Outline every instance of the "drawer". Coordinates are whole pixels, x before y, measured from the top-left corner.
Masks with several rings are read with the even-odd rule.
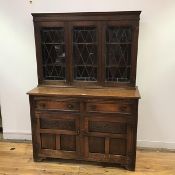
[[[36,109],[43,110],[62,110],[79,111],[80,109],[80,103],[77,101],[68,100],[68,99],[63,100],[49,99],[45,99],[47,100],[41,99],[43,100],[36,100],[35,107]]]
[[[104,101],[100,100],[102,101],[94,100],[96,101],[91,101],[87,102],[86,110],[90,112],[103,112],[120,113],[132,113],[132,102],[124,100],[110,101]]]

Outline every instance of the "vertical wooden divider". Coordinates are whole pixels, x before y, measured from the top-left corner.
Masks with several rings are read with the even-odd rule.
[[[80,133],[78,137],[79,137],[80,142],[79,142],[81,146],[78,147],[80,147],[79,150],[80,148],[79,155],[81,157],[85,156],[84,155],[84,137],[83,133],[84,129],[84,119],[85,107],[85,103],[82,99],[80,102],[80,117],[79,122],[80,120],[79,127],[79,133]]]
[[[61,146],[60,137],[60,135],[56,135],[56,150],[60,150]]]
[[[84,144],[84,151],[85,157],[88,157],[89,151],[88,137],[87,135],[83,138],[85,139]],[[84,125],[84,130],[86,134],[88,131],[88,120],[89,119],[85,118]]]
[[[109,137],[106,137],[105,140],[105,155],[106,159],[109,159]]]
[[[42,146],[41,139],[40,126],[40,118],[38,117],[37,116],[36,123],[37,129],[36,127],[37,137],[38,135],[37,139],[39,150],[40,150]]]
[[[79,117],[75,119],[77,120],[75,121],[76,123],[76,131],[74,132],[78,133],[76,135],[76,151],[78,156],[82,155],[81,154],[81,150],[80,146],[81,144],[80,131],[80,122],[81,124],[80,118],[81,116],[80,115],[76,117]],[[80,104],[80,110],[81,108],[81,102]]]

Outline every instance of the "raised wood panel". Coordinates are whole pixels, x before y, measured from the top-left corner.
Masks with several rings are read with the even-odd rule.
[[[51,149],[55,150],[56,148],[55,135],[54,134],[42,133],[41,135],[40,133],[41,141],[41,148],[44,149]]]
[[[60,121],[67,120],[71,120],[71,121],[79,119],[80,115],[80,113],[79,112],[75,112],[74,114],[74,112],[66,111],[62,110],[64,111],[59,111],[59,112],[54,110],[40,111],[36,110],[35,113],[35,117],[38,119],[56,120],[62,120]]]
[[[88,99],[82,96],[82,98],[74,98],[73,102],[76,102],[80,104],[79,112],[76,113],[65,110],[39,110],[34,107],[34,117],[38,122],[38,132],[40,133],[39,142],[41,142],[41,146],[39,149],[37,156],[46,157],[51,157],[64,158],[64,156],[69,156],[65,159],[74,158],[80,160],[84,160],[104,162],[117,163],[121,163],[126,165],[129,170],[129,168],[133,169],[135,164],[134,165],[134,160],[132,155],[134,154],[134,145],[130,145],[136,142],[133,139],[137,138],[135,136],[134,127],[136,126],[137,118],[137,103],[133,100],[130,99],[126,100],[117,99],[113,100],[103,100]],[[131,109],[132,113],[128,114],[123,112],[118,113],[106,111],[102,112],[98,111],[94,112],[87,112],[88,104],[93,102],[95,105],[95,102],[99,102],[106,105],[106,102],[110,102],[111,105],[115,104],[119,105],[128,104]],[[47,101],[61,101],[62,103],[62,99],[58,97],[47,97]],[[68,94],[68,98],[64,98],[66,103],[71,99]],[[36,101],[44,100],[42,96],[36,99]],[[104,109],[112,109],[108,107]],[[56,154],[52,156],[53,152]],[[35,98],[32,99],[35,101]]]
[[[91,153],[105,153],[105,139],[101,137],[88,137],[89,151]]]
[[[106,156],[105,154],[95,153],[89,153],[89,157],[86,158],[86,160],[91,161],[96,161],[100,162],[113,163],[121,164],[123,165],[127,163],[127,159],[126,156],[118,155],[114,155]]]
[[[109,141],[109,154],[118,155],[126,155],[126,139],[121,139],[111,138]]]
[[[43,118],[41,118],[40,121],[40,128],[43,129],[55,129],[64,130],[68,130],[75,131],[76,129],[76,124],[75,120],[51,120]]]
[[[110,133],[118,133],[121,134],[119,133],[123,134],[126,133],[126,124],[114,122],[110,122],[98,121],[89,121],[88,124],[89,125],[88,130],[90,132],[95,132]]]
[[[62,135],[61,133],[60,140],[60,149],[66,151],[76,151],[76,136],[70,135]]]

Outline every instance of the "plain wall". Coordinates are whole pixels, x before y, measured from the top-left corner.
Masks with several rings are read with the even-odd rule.
[[[2,110],[2,114],[4,134],[4,138],[9,139],[31,139],[31,132],[28,95],[27,97],[26,92],[37,86],[37,76],[35,52],[34,35],[31,12],[67,12],[90,11],[119,11],[142,10],[141,15],[138,54],[137,77],[137,82],[142,98],[140,101],[139,110],[138,137],[138,145],[148,147],[171,148],[175,148],[175,60],[175,0],[169,0],[101,0],[33,0],[31,5],[29,1],[19,0],[12,1],[10,0],[0,0],[0,101]]]

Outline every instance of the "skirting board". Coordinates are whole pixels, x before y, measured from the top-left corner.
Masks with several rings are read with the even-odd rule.
[[[32,140],[32,138],[31,133],[18,133],[14,132],[16,133],[12,132],[3,132],[3,139],[16,140]]]
[[[153,148],[160,148],[171,149],[175,149],[175,142],[169,142],[153,141],[143,140],[139,140],[137,141],[137,145],[138,147]],[[3,134],[3,138],[6,139],[21,140],[32,140],[32,138],[31,133],[18,133],[8,132],[4,132]]]
[[[159,148],[162,149],[160,148],[166,149],[175,150],[175,142],[167,142],[155,141],[141,140],[137,140],[137,145],[138,147],[153,148]]]

